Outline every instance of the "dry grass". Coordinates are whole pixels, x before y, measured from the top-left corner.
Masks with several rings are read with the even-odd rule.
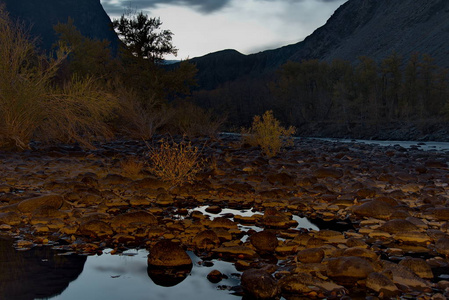
[[[39,138],[46,141],[78,142],[85,146],[92,147],[90,142],[93,138],[104,137],[111,137],[112,133],[106,123],[110,118],[116,102],[115,98],[101,89],[92,78],[78,78],[74,77],[67,83],[61,87],[57,87],[54,83],[54,78],[62,63],[66,59],[68,51],[60,49],[54,59],[41,56],[37,54],[34,43],[20,24],[12,23],[3,5],[0,5],[0,148],[22,149],[29,148],[29,143],[32,138]]]
[[[156,101],[151,97],[144,103],[138,100],[138,96],[132,91],[121,88],[118,92],[119,94],[120,104],[119,117],[122,122],[121,131],[126,135],[132,138],[142,139],[146,140],[151,139],[156,132],[162,127],[166,125],[172,117],[173,113],[171,109],[165,105],[162,105]]]
[[[193,182],[196,176],[204,168],[204,160],[201,151],[198,147],[192,146],[190,142],[182,141],[179,143],[162,140],[160,146],[155,148],[150,148],[148,159],[149,171],[163,180],[171,183],[175,186]]]
[[[273,111],[266,111],[262,117],[258,116],[254,117],[251,128],[242,130],[243,142],[247,143],[253,146],[260,146],[262,150],[268,157],[272,157],[279,153],[283,147],[288,146],[293,144],[292,136],[296,130],[294,127],[290,126],[288,129],[281,126],[279,121],[273,117]]]
[[[125,175],[131,178],[138,178],[141,173],[144,167],[144,163],[134,158],[129,158],[123,161],[122,161],[120,166]]]
[[[206,136],[211,138],[215,137],[227,118],[215,115],[212,111],[206,110],[190,102],[182,102],[175,107],[175,111],[172,122],[177,133],[191,137]]]
[[[113,137],[113,133],[110,126],[107,122],[112,119],[114,110],[118,107],[117,98],[111,94],[104,91],[101,85],[91,78],[81,78],[73,77],[71,81],[65,84],[62,88],[54,89],[47,97],[46,108],[47,116],[41,127],[41,139],[50,141],[71,142],[77,142],[88,148],[92,148],[92,141],[100,139],[109,139]]]

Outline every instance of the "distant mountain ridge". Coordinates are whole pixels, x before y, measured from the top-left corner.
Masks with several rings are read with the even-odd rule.
[[[355,62],[359,56],[367,56],[379,61],[395,51],[406,59],[411,54],[416,52],[428,54],[434,58],[437,65],[444,67],[449,67],[449,0],[427,0],[423,1],[409,0],[349,0],[338,8],[326,23],[301,42],[276,49],[249,55],[244,55],[234,50],[227,50],[209,54],[205,56],[191,59],[197,66],[199,70],[198,78],[201,88],[212,89],[227,81],[232,81],[243,76],[256,76],[272,71],[288,61],[298,61],[310,59],[317,59],[330,62],[334,59],[340,59]]]
[[[26,26],[30,26],[30,33],[38,38],[38,47],[45,50],[50,50],[57,37],[52,27],[58,23],[67,23],[69,17],[74,20],[74,24],[82,34],[91,38],[110,41],[112,49],[118,49],[118,38],[112,27],[111,20],[104,10],[99,0],[47,0],[43,1],[29,0],[0,0],[0,3],[5,3],[7,10],[12,18],[25,22]]]

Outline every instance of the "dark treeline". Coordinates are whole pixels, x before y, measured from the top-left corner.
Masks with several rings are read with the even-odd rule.
[[[336,123],[350,126],[355,124],[371,126],[381,124],[404,122],[440,122],[446,119],[449,95],[448,70],[435,65],[432,58],[427,55],[414,54],[407,61],[395,52],[379,63],[368,57],[360,57],[355,65],[339,59],[329,63],[317,60],[310,60],[299,62],[289,62],[280,67],[274,76],[266,76],[262,79],[248,78],[226,84],[212,91],[199,91],[195,93],[195,99],[200,105],[228,114],[229,127],[247,125],[255,114],[260,114],[269,109],[273,110],[276,116],[286,124],[294,125],[300,128],[307,124],[328,123]]]

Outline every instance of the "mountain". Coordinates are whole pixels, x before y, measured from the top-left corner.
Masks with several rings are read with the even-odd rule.
[[[50,50],[57,37],[52,27],[58,23],[67,23],[69,17],[74,20],[74,24],[82,34],[91,38],[110,41],[112,49],[117,49],[118,45],[118,38],[112,27],[111,20],[104,10],[99,0],[46,0],[42,1],[30,0],[0,0],[0,3],[5,3],[7,10],[12,18],[25,22],[26,26],[31,26],[30,34],[38,37],[38,47],[45,50]]]
[[[356,62],[359,56],[368,56],[379,62],[394,51],[400,54],[406,59],[411,54],[416,52],[428,54],[434,58],[437,65],[444,67],[449,67],[449,0],[427,0],[423,1],[409,0],[349,0],[337,9],[326,23],[301,42],[276,49],[249,55],[244,55],[233,50],[227,50],[192,59],[199,69],[198,79],[202,88],[212,89],[227,81],[232,81],[243,76],[256,76],[272,71],[288,61],[298,61],[310,59],[318,59],[330,62],[334,59],[342,59],[352,62]]]

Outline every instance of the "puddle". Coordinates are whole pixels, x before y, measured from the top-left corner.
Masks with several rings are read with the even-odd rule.
[[[25,300],[42,299],[62,300],[95,299],[121,300],[126,299],[138,300],[159,299],[212,299],[216,300],[237,299],[231,292],[225,288],[239,285],[239,273],[232,263],[218,260],[212,261],[213,265],[209,264],[203,264],[201,259],[192,253],[188,252],[193,262],[193,267],[187,276],[168,281],[148,271],[147,262],[148,250],[130,250],[118,255],[111,255],[109,250],[104,250],[104,254],[91,256],[73,255],[58,255],[63,253],[53,250],[49,247],[36,247],[28,251],[17,251],[12,247],[13,240],[0,238],[0,291],[1,299]],[[215,268],[229,277],[215,284],[208,281],[207,276]]]
[[[166,276],[148,269],[147,262],[148,250],[130,250],[118,255],[111,255],[108,249],[104,250],[102,255],[87,256],[77,255],[72,255],[46,247],[35,247],[28,251],[18,251],[14,249],[12,239],[0,238],[0,294],[3,299],[28,300],[41,299],[63,300],[94,299],[103,299],[114,300],[130,299],[134,300],[161,299],[203,300],[210,299],[218,300],[239,299],[232,292],[231,288],[240,285],[239,273],[233,263],[219,260],[204,262],[192,252],[188,252],[193,262],[193,268],[182,273],[173,272],[173,276]],[[208,215],[211,219],[222,216],[230,216],[234,215],[249,216],[262,213],[248,210],[223,209],[220,213],[216,214],[206,212],[207,205],[193,209]],[[319,230],[319,227],[305,218],[293,216],[294,220],[298,222],[297,228]],[[206,276],[215,268],[228,277],[217,283],[211,283]],[[239,225],[243,229],[260,231],[264,229],[253,225]]]
[[[230,291],[220,290],[218,286],[235,286],[239,284],[239,279],[231,274],[239,273],[231,263],[220,261],[213,261],[214,265],[210,267],[203,266],[200,259],[192,253],[188,252],[194,264],[190,274],[173,281],[168,281],[155,277],[151,278],[148,272],[147,263],[148,250],[131,250],[119,255],[110,255],[106,249],[105,254],[98,256],[91,256],[87,258],[83,272],[76,280],[72,282],[62,294],[49,298],[53,300],[103,299],[114,300],[131,299],[135,300],[160,299],[212,299],[216,300],[237,299]],[[213,269],[217,269],[229,277],[216,284],[207,281],[207,276]],[[159,282],[164,285],[159,285],[154,282]]]
[[[250,217],[254,215],[264,215],[260,212],[256,212],[251,209],[245,210],[241,210],[225,208],[221,210],[218,214],[210,213],[205,210],[210,206],[201,206],[190,210],[193,211],[198,211],[205,215],[209,216],[213,220],[214,218],[221,217],[229,215],[239,215],[245,217]],[[294,215],[293,214],[292,219],[298,222],[297,228],[304,228],[310,230],[314,230],[319,231],[319,227],[311,222],[307,218]],[[249,226],[239,225],[239,228],[244,229],[252,229],[256,231],[261,231],[264,229],[256,226]]]

